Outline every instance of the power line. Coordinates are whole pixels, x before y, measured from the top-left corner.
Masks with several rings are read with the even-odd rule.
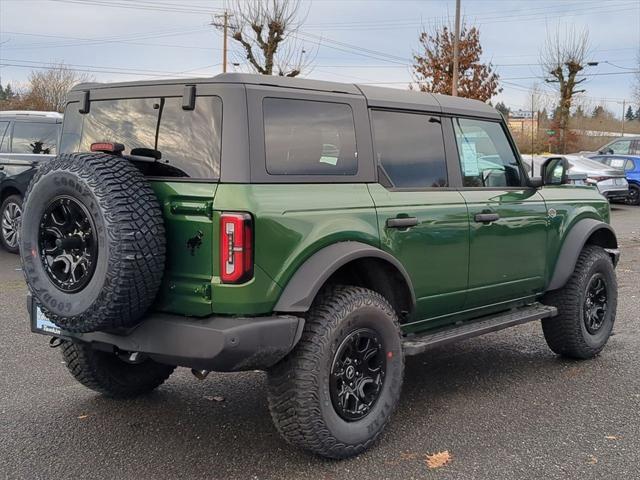
[[[163,3],[153,2],[136,1],[136,3],[112,2],[102,0],[49,0],[52,1],[62,3],[76,4],[90,6],[95,6],[110,7],[150,11],[177,13],[196,14],[209,14],[215,11],[220,11],[220,8],[208,8],[204,7],[200,8],[186,8]]]

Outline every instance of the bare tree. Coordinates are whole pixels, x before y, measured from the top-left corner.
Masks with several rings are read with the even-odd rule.
[[[549,33],[541,51],[540,58],[545,82],[558,84],[559,103],[556,120],[558,127],[558,147],[559,153],[566,153],[570,112],[574,95],[585,92],[585,90],[576,88],[585,81],[586,77],[578,78],[587,64],[586,59],[590,52],[588,34],[586,30],[579,32],[572,28],[565,28],[557,27],[555,31]]]
[[[302,43],[297,40],[296,35],[307,15],[301,11],[302,0],[228,0],[226,5],[230,13],[230,27],[232,34],[231,38],[240,44],[244,54],[252,69],[258,73],[265,75],[276,75],[292,77],[298,76],[310,62],[309,56]]]
[[[421,91],[436,93],[450,94],[453,78],[453,64],[454,34],[450,26],[444,25],[438,25],[431,31],[422,31],[419,38],[421,50],[413,55],[414,59],[413,72],[415,81]],[[479,29],[474,26],[468,27],[463,20],[459,39],[458,86],[458,96],[486,101],[501,91],[498,82],[500,77],[494,72],[491,63],[482,63],[480,59],[482,52]]]
[[[89,81],[90,77],[85,74],[81,74],[71,70],[63,64],[61,64],[46,70],[32,71],[29,76],[29,84],[23,97],[24,108],[36,110],[45,110],[62,112],[64,108],[67,94],[74,85],[84,82]]]

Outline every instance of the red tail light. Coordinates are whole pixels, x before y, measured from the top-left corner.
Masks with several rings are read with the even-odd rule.
[[[124,145],[119,143],[103,142],[97,142],[91,144],[90,149],[93,152],[98,152],[119,154],[125,149]]]
[[[242,283],[250,280],[253,276],[253,227],[251,214],[245,213],[232,213],[226,212],[221,214],[220,223],[220,276],[223,283]]]

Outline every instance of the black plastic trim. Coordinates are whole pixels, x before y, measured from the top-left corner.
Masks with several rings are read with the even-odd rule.
[[[617,248],[617,241],[615,233],[612,227],[608,224],[598,220],[587,218],[578,221],[571,229],[567,235],[561,248],[547,291],[555,290],[563,287],[569,279],[575,268],[579,255],[590,236],[598,230],[606,230],[612,235],[615,240],[616,244],[613,248]],[[611,258],[615,261],[617,259]]]
[[[333,244],[318,251],[305,261],[289,281],[273,310],[277,312],[290,313],[307,312],[317,294],[328,278],[341,267],[353,260],[361,258],[378,258],[391,264],[401,273],[411,294],[412,308],[416,302],[415,294],[410,277],[402,264],[390,254],[370,245],[353,241],[346,241]]]
[[[127,331],[115,332],[72,333],[61,331],[62,338],[94,344],[97,349],[109,351],[115,349],[128,352],[141,352],[162,363],[212,371],[240,371],[269,368],[286,356],[294,347],[300,338],[305,319],[295,316],[243,317],[219,317],[195,318],[159,313],[153,313],[148,316],[137,326]],[[33,319],[35,315],[35,303],[28,298],[27,303]],[[48,334],[40,331],[36,333]]]

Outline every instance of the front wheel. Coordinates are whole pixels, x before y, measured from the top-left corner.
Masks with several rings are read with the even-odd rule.
[[[629,185],[629,193],[626,202],[630,205],[640,206],[640,186],[634,184],[630,184],[632,185]]]
[[[302,337],[294,351],[268,372],[268,389],[269,409],[279,433],[290,443],[329,458],[343,458],[359,454],[373,444],[385,427],[398,403],[403,379],[404,364],[397,315],[386,299],[377,293],[364,288],[338,286],[325,290],[314,303],[308,315]]]
[[[18,253],[19,249],[19,234],[22,211],[22,198],[18,195],[10,195],[0,204],[0,242],[5,249],[12,253]]]
[[[617,285],[614,267],[610,257],[603,248],[593,245],[587,245],[580,254],[574,272],[564,287],[546,294],[543,303],[557,307],[559,314],[555,317],[542,320],[543,331],[546,341],[553,352],[571,358],[582,359],[591,358],[601,352],[610,337],[616,316],[617,300]]]

